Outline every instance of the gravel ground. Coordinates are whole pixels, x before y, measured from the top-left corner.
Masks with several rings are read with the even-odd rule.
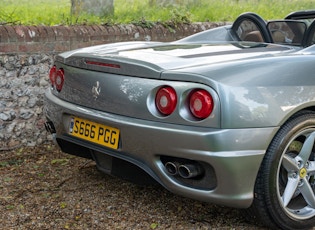
[[[49,145],[45,145],[38,147],[30,147],[0,152],[0,211],[1,229],[260,229],[264,228],[247,223],[241,214],[240,210],[218,206],[185,198],[172,194],[160,186],[153,186],[143,187],[103,174],[96,169],[94,162],[62,153],[56,147]]]

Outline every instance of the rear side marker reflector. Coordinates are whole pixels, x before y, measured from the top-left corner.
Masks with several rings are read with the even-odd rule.
[[[93,65],[105,67],[114,68],[119,69],[120,67],[121,66],[117,64],[107,63],[100,62],[94,61],[90,61],[88,60],[84,62],[88,65]]]

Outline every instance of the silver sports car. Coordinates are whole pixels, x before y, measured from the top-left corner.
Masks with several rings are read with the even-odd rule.
[[[247,216],[271,228],[304,229],[315,226],[315,47],[315,10],[293,12],[283,20],[265,21],[255,13],[245,13],[239,16],[233,24],[202,32],[174,42],[167,43],[153,42],[129,42],[110,44],[80,49],[58,55],[49,73],[51,86],[46,93],[45,111],[47,119],[46,127],[64,152],[94,160],[101,171],[139,183],[145,184],[157,182],[172,192],[195,199],[248,210]]]

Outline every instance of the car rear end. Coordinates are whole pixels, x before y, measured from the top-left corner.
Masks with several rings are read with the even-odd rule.
[[[46,93],[45,111],[47,118],[46,126],[64,152],[95,160],[99,169],[106,173],[141,183],[157,182],[172,192],[192,198],[235,207],[249,207],[253,198],[253,188],[258,170],[265,151],[267,137],[274,133],[274,128],[258,129],[253,128],[231,129],[221,129],[221,103],[215,84],[211,85],[205,76],[182,72],[177,69],[176,74],[165,67],[170,63],[157,64],[152,61],[136,60],[123,55],[107,54],[101,58],[88,54],[72,53],[58,56],[50,73],[51,87]],[[172,76],[173,80],[162,80]]]

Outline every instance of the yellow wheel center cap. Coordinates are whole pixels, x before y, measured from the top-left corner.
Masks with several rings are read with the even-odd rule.
[[[307,174],[307,170],[304,168],[300,169],[300,170],[299,174],[301,178],[304,178]]]

